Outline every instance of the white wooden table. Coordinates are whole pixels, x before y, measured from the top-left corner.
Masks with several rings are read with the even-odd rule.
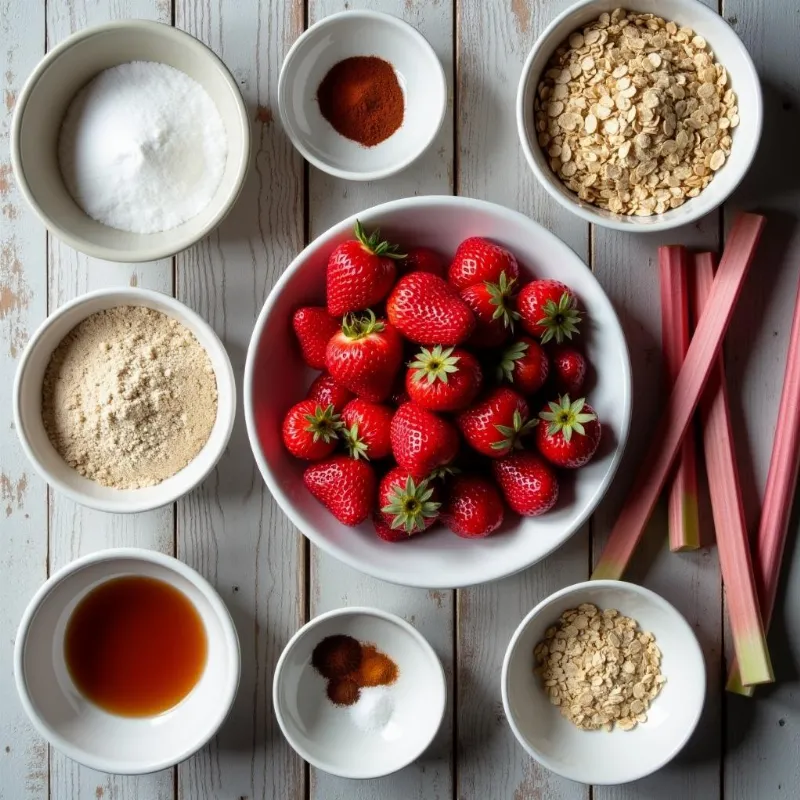
[[[569,0],[46,0],[0,0],[0,522],[0,799],[147,800],[381,798],[385,800],[617,800],[635,798],[771,800],[798,796],[800,780],[800,688],[795,662],[800,645],[800,554],[788,563],[771,639],[778,683],[750,701],[723,695],[720,688],[724,667],[723,595],[715,550],[676,556],[666,550],[663,508],[659,510],[631,574],[675,603],[697,630],[709,664],[708,703],[698,732],[679,758],[655,776],[624,787],[585,787],[560,779],[527,758],[504,721],[499,688],[500,663],[509,637],[523,615],[544,595],[588,576],[640,458],[662,401],[656,246],[667,239],[715,249],[735,207],[767,211],[767,235],[727,341],[727,361],[748,521],[755,523],[768,462],[800,260],[800,235],[795,227],[800,206],[800,0],[723,0],[721,11],[742,37],[761,71],[767,105],[764,143],[749,178],[725,211],[665,238],[626,236],[588,226],[555,206],[537,187],[517,144],[513,101],[523,61],[537,34]],[[627,458],[613,489],[586,529],[545,562],[509,580],[457,592],[402,589],[359,575],[313,547],[289,524],[267,493],[249,450],[241,413],[226,456],[206,484],[172,508],[128,518],[91,512],[50,491],[25,460],[13,429],[10,398],[15,366],[29,336],[48,313],[85,290],[116,284],[140,285],[173,294],[202,314],[222,336],[240,376],[253,323],[273,282],[304,244],[347,215],[386,200],[414,194],[454,192],[515,207],[550,228],[591,264],[622,318],[631,350],[635,381],[635,416]],[[45,50],[85,26],[125,17],[151,18],[182,28],[206,42],[232,69],[251,111],[255,165],[233,214],[209,239],[173,260],[135,266],[104,263],[78,254],[44,232],[14,186],[9,160],[10,119],[18,91]],[[242,681],[233,716],[213,743],[177,769],[139,778],[113,777],[82,768],[49,748],[32,730],[17,700],[12,677],[12,649],[18,620],[30,596],[51,571],[91,550],[122,545],[149,547],[178,556],[212,580],[233,613],[242,643]],[[287,639],[306,619],[332,607],[369,604],[400,613],[427,635],[446,665],[451,699],[447,720],[436,742],[419,762],[390,778],[356,784],[307,768],[281,737],[270,706],[272,670]],[[401,16],[419,29],[435,46],[451,82],[449,113],[438,141],[418,164],[399,176],[374,184],[343,183],[305,165],[281,130],[274,100],[283,56],[305,26],[331,13],[352,7],[369,7]]]

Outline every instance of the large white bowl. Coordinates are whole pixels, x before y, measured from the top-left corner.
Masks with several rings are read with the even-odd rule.
[[[370,521],[353,530],[339,523],[306,489],[301,478],[305,464],[291,457],[282,446],[280,427],[287,408],[304,397],[314,374],[302,365],[290,323],[292,311],[301,304],[324,303],[326,259],[335,246],[351,236],[356,216],[337,224],[310,244],[287,268],[262,308],[249,346],[244,381],[244,407],[250,441],[257,462],[268,487],[292,522],[313,542],[352,567],[384,580],[417,587],[459,587],[497,579],[531,566],[566,541],[591,514],[611,482],[627,438],[631,411],[631,370],[626,343],[614,309],[595,277],[575,253],[548,231],[522,215],[493,204],[461,197],[433,196],[392,201],[356,215],[368,229],[379,227],[389,238],[404,245],[420,244],[451,255],[462,240],[474,234],[488,237],[514,251],[527,275],[558,278],[574,288],[588,314],[584,342],[597,377],[587,394],[606,430],[599,455],[566,486],[556,510],[539,518],[512,519],[499,533],[482,540],[465,540],[441,529],[395,545],[377,538]]]
[[[555,201],[587,222],[631,233],[643,233],[667,230],[694,222],[722,204],[740,183],[753,161],[760,141],[763,118],[762,92],[755,66],[743,43],[721,15],[697,0],[634,0],[629,4],[622,4],[617,0],[580,0],[555,18],[539,37],[524,64],[517,94],[517,127],[524,155],[539,182]],[[737,93],[740,123],[732,134],[732,149],[725,165],[702,192],[676,209],[648,217],[617,215],[582,201],[553,174],[537,140],[533,110],[535,94],[544,68],[553,53],[574,30],[621,6],[630,11],[654,14],[666,20],[690,27],[705,38],[718,61],[728,70],[731,88]]]

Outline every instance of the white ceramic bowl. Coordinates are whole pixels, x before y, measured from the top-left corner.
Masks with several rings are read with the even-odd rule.
[[[648,217],[616,215],[580,200],[553,174],[537,140],[533,110],[535,94],[544,68],[553,53],[575,29],[621,6],[618,0],[580,0],[555,18],[538,38],[523,67],[517,97],[517,127],[524,154],[537,179],[554,200],[586,221],[597,225],[633,233],[655,232],[674,228],[694,222],[722,204],[740,183],[752,163],[760,141],[763,117],[762,92],[755,66],[743,43],[721,15],[697,0],[635,0],[623,6],[629,11],[649,13],[691,28],[704,37],[719,62],[727,69],[731,86],[738,98],[740,125],[733,131],[731,155],[706,189],[676,209]]]
[[[277,719],[285,737],[298,754],[315,767],[341,777],[362,779],[380,777],[396,771],[416,760],[430,745],[440,726],[445,712],[447,689],[443,668],[433,648],[416,629],[395,615],[375,609],[354,607],[327,612],[308,622],[289,641],[277,664],[273,684],[273,703]],[[354,707],[336,707],[326,696],[327,683],[311,665],[311,656],[316,645],[325,638],[336,634],[348,635],[364,643],[373,644],[398,664],[399,674],[395,683],[384,690],[393,707],[387,723],[377,731],[367,732],[353,720]],[[367,694],[375,688],[364,688],[358,703],[363,703]]]
[[[122,548],[102,551],[79,558],[52,575],[34,596],[23,615],[16,638],[14,657],[15,679],[22,705],[38,732],[63,754],[93,769],[116,774],[141,774],[165,769],[191,756],[213,737],[230,711],[239,684],[240,656],[238,636],[226,606],[211,585],[194,570],[170,556],[138,548]],[[87,592],[109,579],[128,575],[145,576],[165,581],[188,596],[203,621],[208,641],[207,663],[199,682],[177,706],[158,716],[134,718],[112,715],[85,699],[71,681],[64,657],[64,636],[69,617]]]
[[[301,478],[305,464],[291,457],[282,446],[280,427],[287,409],[305,396],[314,374],[303,368],[290,323],[293,309],[307,303],[324,304],[327,255],[342,241],[351,238],[355,217],[344,220],[316,239],[288,266],[268,298],[258,318],[249,347],[244,380],[244,404],[249,437],[259,467],[272,494],[295,525],[316,544],[349,565],[381,579],[406,585],[433,588],[466,586],[500,578],[530,566],[564,543],[588,518],[610,484],[627,439],[631,409],[631,374],[627,348],[615,311],[593,274],[573,251],[545,229],[524,216],[497,205],[461,197],[437,196],[411,198],[390,202],[356,215],[369,230],[378,226],[391,241],[433,247],[449,257],[461,241],[471,235],[483,235],[511,249],[528,275],[559,278],[575,289],[588,315],[584,343],[596,376],[588,388],[588,397],[606,428],[599,454],[565,486],[557,509],[539,518],[510,519],[503,530],[483,540],[467,540],[441,529],[396,545],[378,539],[369,521],[354,529],[341,525],[306,489]]]
[[[285,129],[297,150],[315,167],[339,178],[362,181],[384,178],[408,167],[432,144],[444,120],[447,103],[447,85],[444,71],[432,47],[417,30],[394,16],[374,11],[359,10],[340,12],[324,18],[307,29],[295,42],[287,54],[279,77],[278,96],[279,113]],[[393,65],[404,95],[405,111],[402,125],[392,136],[376,146],[367,148],[340,135],[321,114],[317,98],[317,90],[323,78],[336,63],[353,56],[378,56]]]
[[[48,52],[30,76],[18,98],[11,131],[11,154],[15,178],[24,197],[47,228],[68,245],[91,256],[117,262],[142,262],[168,257],[189,247],[211,231],[226,215],[239,195],[249,164],[250,136],[249,116],[235,81],[221,60],[207,47],[189,34],[167,25],[141,20],[125,20],[85,29],[69,37]],[[180,70],[202,85],[217,107],[225,127],[228,147],[227,163],[219,187],[209,204],[197,215],[171,230],[150,234],[138,234],[117,230],[93,220],[81,210],[65,188],[57,158],[58,134],[68,106],[78,91],[100,72],[111,67],[136,60],[161,62]]]
[[[208,475],[224,452],[232,431],[236,407],[236,387],[232,367],[224,346],[210,326],[197,314],[185,305],[163,293],[137,288],[112,288],[87,293],[65,304],[45,320],[31,338],[20,360],[14,383],[13,404],[15,426],[23,449],[37,471],[50,485],[76,502],[106,512],[131,513],[149,510],[170,504],[197,486]],[[143,306],[157,310],[177,320],[192,332],[208,354],[216,377],[218,400],[217,417],[207,443],[184,469],[155,486],[125,490],[105,486],[82,476],[65,462],[50,442],[41,418],[41,396],[43,377],[51,355],[63,338],[80,322],[96,312],[121,305]]]
[[[506,717],[516,737],[528,753],[545,767],[569,779],[588,784],[619,784],[639,779],[661,768],[681,750],[695,729],[703,707],[706,689],[706,675],[703,655],[692,628],[674,607],[654,592],[634,584],[617,581],[599,580],[585,582],[564,588],[539,603],[523,620],[511,638],[502,668],[501,689]],[[667,681],[647,712],[648,720],[629,731],[582,731],[561,715],[559,708],[550,703],[534,673],[533,649],[563,612],[582,603],[592,603],[602,610],[612,608],[636,620],[642,630],[653,634],[662,653],[662,671]]]

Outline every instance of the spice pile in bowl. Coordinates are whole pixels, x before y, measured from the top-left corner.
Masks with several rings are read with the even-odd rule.
[[[556,280],[526,280],[514,253],[477,235],[462,242],[449,263],[433,249],[414,247],[403,253],[356,223],[355,238],[339,245],[329,256],[327,271],[327,306],[304,306],[294,311],[292,323],[304,361],[322,372],[311,385],[306,398],[288,409],[281,426],[284,445],[293,456],[312,463],[304,470],[304,485],[341,523],[354,527],[371,517],[376,535],[387,542],[407,541],[441,522],[459,537],[480,539],[498,531],[509,512],[530,516],[544,514],[557,505],[560,485],[594,457],[601,437],[601,422],[584,396],[589,366],[578,341],[586,319],[574,290]]]

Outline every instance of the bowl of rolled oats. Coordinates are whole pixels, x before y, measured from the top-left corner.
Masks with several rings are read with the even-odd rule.
[[[517,124],[523,151],[537,179],[557,202],[590,223],[630,232],[651,232],[673,228],[695,221],[717,207],[732,193],[750,167],[760,140],[763,116],[761,88],[753,62],[740,39],[722,17],[697,0],[635,0],[629,8],[619,8],[613,0],[582,0],[557,17],[539,37],[523,68],[517,99]]]
[[[703,708],[706,689],[706,672],[702,651],[693,630],[677,610],[659,595],[638,585],[620,581],[596,580],[569,586],[543,600],[526,616],[512,637],[503,664],[501,686],[506,719],[523,748],[542,765],[566,778],[588,784],[612,785],[633,781],[655,772],[677,755],[695,730]]]

